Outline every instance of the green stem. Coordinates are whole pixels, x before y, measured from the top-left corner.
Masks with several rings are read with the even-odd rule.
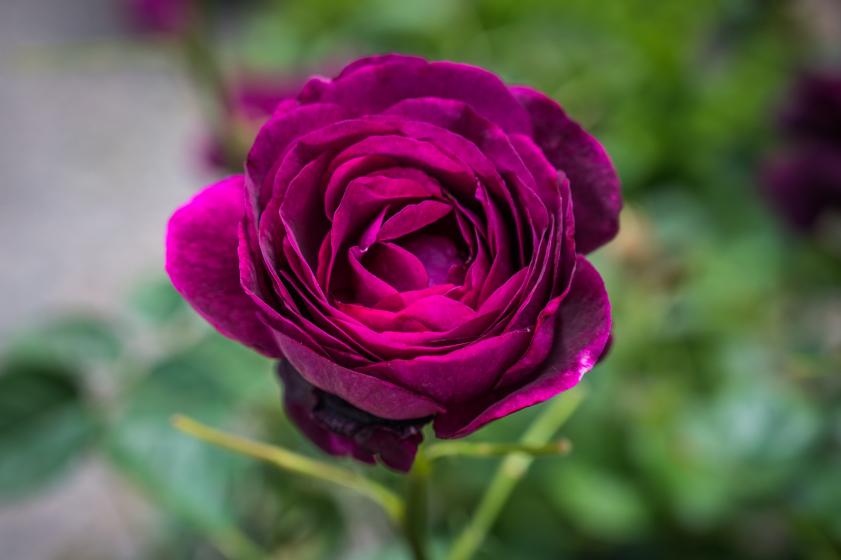
[[[408,477],[407,505],[404,528],[405,535],[414,560],[427,560],[428,556],[426,548],[427,534],[428,483],[431,469],[431,465],[422,445],[418,450],[414,463]]]
[[[498,469],[467,526],[463,530],[456,540],[448,556],[448,560],[469,560],[480,546],[508,499],[514,488],[530,467],[534,457],[522,452],[515,452],[506,457]],[[546,444],[576,409],[583,397],[583,390],[577,389],[549,402],[546,408],[528,429],[520,440],[521,444],[537,446]]]
[[[456,456],[479,457],[497,457],[519,452],[532,456],[563,455],[571,452],[571,443],[566,439],[562,439],[544,444],[475,442],[451,441],[432,444],[427,451],[427,458],[430,462],[445,457]]]
[[[259,547],[246,535],[236,528],[226,528],[225,530],[213,531],[209,533],[210,540],[226,558],[234,559],[253,560],[265,559],[269,557],[269,553]]]
[[[209,427],[185,416],[177,415],[172,420],[172,424],[178,429],[187,434],[217,446],[270,463],[284,470],[329,482],[352,490],[370,499],[381,506],[398,528],[403,526],[406,518],[404,501],[388,488],[353,471],[338,467],[309,458],[279,447],[269,445],[231,434]]]
[[[212,94],[214,117],[219,117],[218,112],[223,111],[227,107],[230,100],[225,77],[213,48],[210,36],[210,22],[203,2],[193,1],[194,16],[191,20],[190,24],[180,38],[190,76],[201,90],[208,91]]]
[[[218,56],[214,49],[211,34],[211,22],[205,2],[193,0],[193,16],[189,28],[181,35],[180,40],[189,73],[199,92],[208,94],[203,98],[205,112],[215,138],[222,148],[224,159],[234,167],[240,166],[249,146],[249,140],[243,134],[234,116],[232,95]]]

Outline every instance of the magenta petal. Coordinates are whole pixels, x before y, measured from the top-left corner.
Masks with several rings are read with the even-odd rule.
[[[271,173],[281,162],[285,153],[293,142],[306,133],[342,119],[344,115],[342,109],[334,105],[317,104],[300,107],[289,107],[285,112],[277,112],[260,130],[248,155],[246,163],[247,183],[250,202],[264,208],[267,203],[273,188]]]
[[[428,199],[416,204],[407,205],[397,212],[384,223],[377,236],[377,240],[384,241],[395,239],[414,232],[444,217],[452,211],[452,206],[444,202]]]
[[[543,94],[527,87],[512,87],[511,91],[530,114],[534,130],[533,137],[551,163],[566,174],[570,181],[576,227],[576,245],[579,252],[586,254],[596,249],[612,239],[618,231],[618,217],[622,207],[619,178],[606,152],[599,142],[574,121],[570,119],[556,102]]]
[[[358,70],[371,66],[381,65],[388,63],[402,63],[407,64],[427,62],[421,57],[392,53],[380,55],[374,55],[358,59],[344,67],[336,79],[342,78],[347,76]]]
[[[545,340],[542,344],[552,345],[549,355],[534,378],[514,391],[500,391],[488,394],[482,407],[474,403],[467,403],[462,407],[454,405],[448,407],[448,411],[436,417],[434,425],[437,437],[448,438],[463,437],[491,421],[501,418],[522,409],[542,402],[576,385],[584,374],[592,369],[603,352],[610,335],[610,306],[603,282],[597,271],[583,257],[579,257],[571,287],[559,308],[557,328],[554,338]]]
[[[446,354],[421,356],[411,359],[397,359],[365,366],[363,371],[396,380],[403,386],[410,387],[417,391],[448,405],[452,403],[454,411],[444,413],[445,419],[450,414],[458,416],[462,407],[461,401],[484,393],[492,388],[498,377],[524,350],[529,337],[525,330],[508,332],[496,337],[484,339]]]
[[[362,255],[362,251],[357,247],[352,247],[348,252],[348,261],[350,265],[350,280],[353,291],[352,295],[355,301],[368,306],[374,306],[383,298],[396,295],[398,292],[396,288],[369,270],[361,263]]]
[[[487,119],[497,123],[507,131],[529,133],[531,128],[528,115],[517,102],[503,82],[491,72],[474,66],[444,61],[428,62],[419,58],[396,57],[383,60],[379,63],[355,65],[349,72],[344,72],[337,78],[328,82],[319,82],[315,88],[309,84],[298,98],[305,103],[317,101],[338,104],[354,115],[376,114],[383,111],[401,100],[422,97],[434,97],[465,102]]]
[[[414,236],[403,243],[405,249],[414,254],[425,269],[430,285],[435,285],[448,283],[450,270],[454,267],[461,266],[463,261],[455,244],[451,239],[438,235],[420,234]]]
[[[474,310],[458,301],[442,295],[433,294],[412,303],[396,314],[408,320],[413,320],[425,325],[427,331],[445,331],[453,329],[462,324],[475,318],[477,314]]]
[[[428,398],[376,377],[343,367],[320,355],[295,340],[278,333],[277,340],[287,359],[306,380],[320,389],[336,396],[369,413],[386,419],[397,420],[420,418],[442,412],[444,408]]]
[[[400,291],[409,291],[423,289],[429,287],[429,277],[422,261],[412,253],[396,244],[388,243],[377,243],[363,257],[362,262],[368,270]]]
[[[280,353],[272,335],[260,320],[257,306],[241,287],[238,258],[238,229],[245,212],[244,177],[238,175],[223,180],[206,188],[173,215],[168,223],[167,240],[166,269],[175,288],[204,318],[223,334],[270,356],[279,357]]]

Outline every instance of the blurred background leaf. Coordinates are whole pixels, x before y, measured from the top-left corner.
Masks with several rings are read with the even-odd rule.
[[[20,498],[51,483],[87,453],[99,434],[100,425],[94,413],[88,406],[78,384],[78,374],[64,366],[17,361],[6,363],[0,372],[0,495],[4,498]]]

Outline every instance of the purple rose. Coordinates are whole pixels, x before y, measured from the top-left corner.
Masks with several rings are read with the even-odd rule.
[[[498,77],[478,67],[388,54],[352,62],[335,79],[312,78],[294,98],[281,102],[259,133],[246,161],[246,172],[206,188],[170,219],[167,243],[167,269],[176,288],[217,330],[267,355],[287,360],[280,367],[287,411],[303,432],[325,451],[408,470],[421,437],[420,426],[431,420],[438,437],[459,438],[494,420],[550,398],[576,385],[602,354],[610,334],[610,306],[601,277],[583,255],[599,247],[616,235],[621,201],[618,178],[604,149],[551,99],[531,88],[506,86]]]
[[[834,213],[841,212],[841,75],[821,74],[805,75],[797,82],[780,114],[780,126],[784,146],[768,160],[763,175],[763,190],[779,215],[794,229],[803,233],[813,231],[824,218]]]

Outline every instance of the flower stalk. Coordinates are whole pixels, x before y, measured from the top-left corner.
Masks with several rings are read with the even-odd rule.
[[[382,508],[396,527],[402,529],[414,560],[428,560],[427,537],[428,485],[433,462],[447,456],[490,457],[504,455],[505,457],[468,524],[457,538],[448,556],[448,560],[469,560],[477,551],[517,484],[525,475],[536,457],[567,454],[571,449],[571,443],[565,439],[550,441],[558,430],[575,411],[583,397],[583,390],[577,389],[567,393],[564,398],[552,400],[517,443],[442,442],[419,448],[407,481],[406,501],[388,488],[353,471],[318,461],[282,448],[262,443],[215,429],[183,415],[174,416],[171,423],[182,432],[222,448],[270,463],[284,470],[331,483],[354,491],[372,500]]]
[[[411,470],[408,475],[406,499],[407,506],[404,527],[405,536],[414,560],[428,560],[427,544],[428,500],[428,485],[431,472],[431,462],[425,452],[424,447],[420,445]]]
[[[536,455],[519,450],[505,457],[468,524],[457,538],[448,556],[448,560],[469,560],[477,551],[517,484],[526,475]],[[520,441],[523,446],[541,446],[547,443],[574,412],[582,400],[584,393],[580,388],[565,393],[563,397],[552,400],[524,434]]]
[[[183,415],[175,415],[172,420],[174,427],[189,435],[222,448],[242,454],[274,465],[284,470],[331,483],[354,491],[377,503],[397,526],[405,526],[406,510],[403,500],[388,488],[353,471],[318,461],[276,446],[272,446],[212,428]]]

